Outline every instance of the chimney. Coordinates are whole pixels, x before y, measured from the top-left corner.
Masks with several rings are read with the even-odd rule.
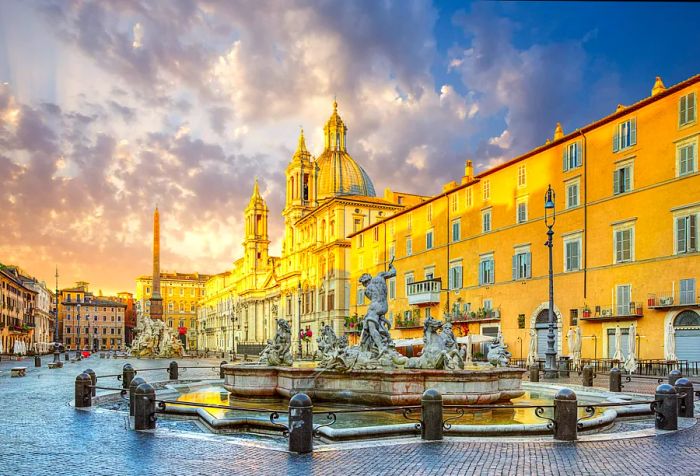
[[[467,160],[465,166],[465,170],[464,174],[467,179],[471,180],[473,177],[473,165],[471,160]]]

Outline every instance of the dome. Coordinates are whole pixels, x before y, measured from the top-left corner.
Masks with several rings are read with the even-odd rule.
[[[350,156],[347,152],[340,150],[325,150],[317,160],[318,172],[318,198],[321,199],[339,195],[353,195],[376,196],[374,186],[368,175]]]
[[[332,115],[324,127],[324,151],[318,158],[316,162],[318,169],[317,196],[321,199],[339,195],[353,195],[376,196],[374,186],[368,175],[354,160],[346,151],[346,134],[347,128],[337,112],[337,102],[334,101]]]

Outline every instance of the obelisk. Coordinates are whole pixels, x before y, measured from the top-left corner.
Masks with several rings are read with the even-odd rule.
[[[150,315],[151,319],[163,319],[163,311],[162,298],[160,292],[160,243],[159,220],[159,212],[157,206],[156,206],[154,214],[153,259],[153,266],[152,285],[153,289],[151,298],[150,299]]]

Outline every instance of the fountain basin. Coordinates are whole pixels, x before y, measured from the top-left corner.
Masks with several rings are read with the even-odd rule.
[[[312,400],[386,406],[418,405],[425,390],[435,388],[442,394],[444,404],[488,404],[520,397],[525,393],[521,388],[522,376],[527,370],[516,368],[488,368],[451,371],[414,369],[408,370],[366,370],[343,372],[320,369],[227,364],[223,366],[224,386],[233,396],[250,397],[290,397],[297,393],[306,393]]]

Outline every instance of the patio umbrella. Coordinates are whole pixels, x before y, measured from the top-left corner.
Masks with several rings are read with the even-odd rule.
[[[471,334],[471,333],[466,336],[457,337],[456,342],[462,344],[462,343],[467,344],[469,343],[474,344],[479,344],[487,342],[491,342],[495,340],[495,337],[487,336],[479,334]]]
[[[624,368],[631,374],[636,370],[637,366],[636,355],[635,356],[636,350],[636,328],[635,324],[631,324],[629,329],[628,344],[629,352],[624,364]]]
[[[527,362],[528,367],[535,364],[538,359],[537,352],[538,354],[537,345],[537,335],[535,330],[531,328],[530,333],[530,339],[528,351]]]
[[[573,367],[576,371],[580,370],[581,366],[581,361],[582,339],[582,332],[580,326],[577,326],[575,334],[575,340],[573,360]]]
[[[575,332],[573,328],[574,327],[570,327],[567,333],[567,344],[569,356],[571,359],[573,356],[575,344]]]
[[[619,362],[623,362],[622,347],[622,336],[620,326],[616,327],[614,342],[615,346],[615,351],[612,359]]]
[[[667,329],[666,338],[666,353],[665,357],[666,361],[670,361],[674,362],[678,360],[678,358],[675,353],[676,348],[675,337],[675,329],[672,322],[669,322]]]

